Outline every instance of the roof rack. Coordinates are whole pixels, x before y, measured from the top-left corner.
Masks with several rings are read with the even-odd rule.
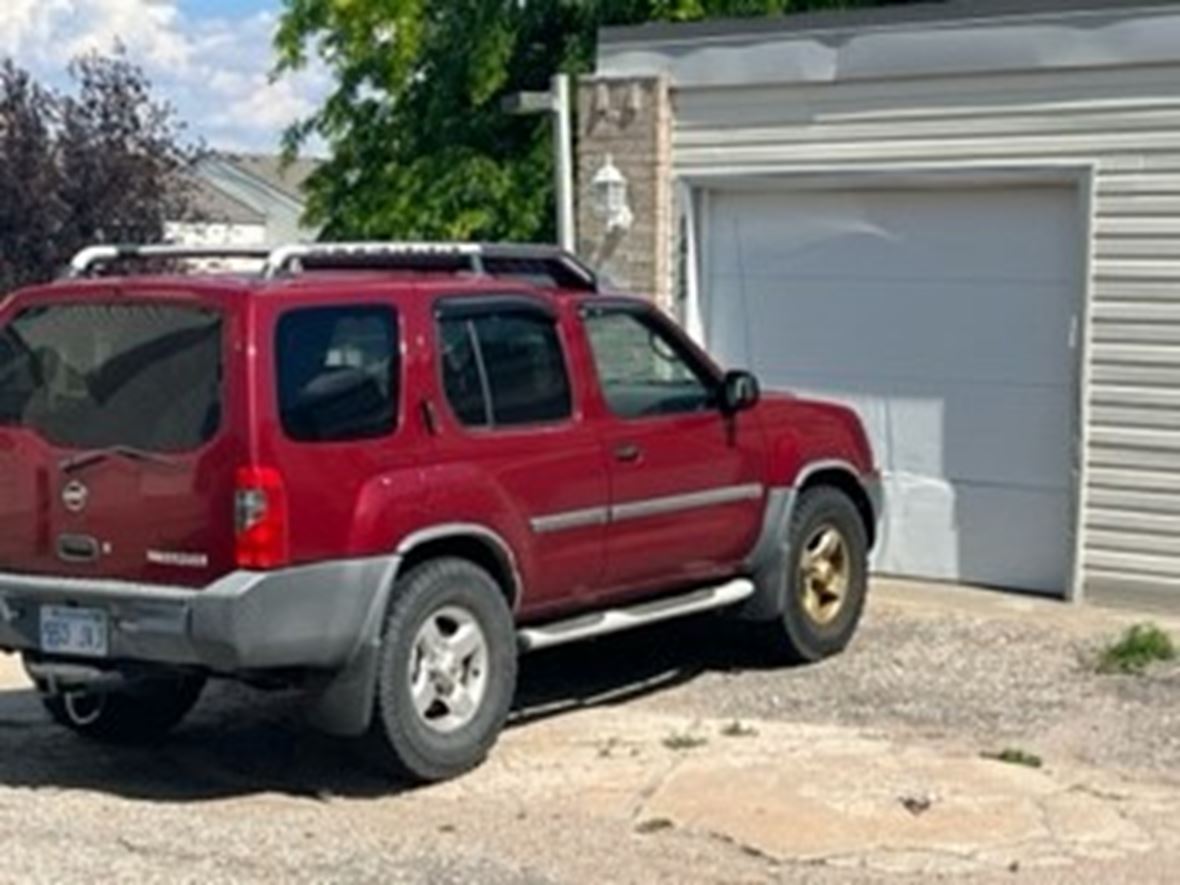
[[[469,273],[482,276],[528,278],[549,282],[559,287],[587,291],[599,291],[599,281],[595,273],[575,256],[556,246],[541,244],[501,244],[422,242],[342,242],[314,244],[291,244],[272,249],[253,247],[193,247],[174,245],[115,245],[93,246],[79,252],[71,262],[68,277],[75,278],[87,276],[95,267],[122,260],[225,258],[255,259],[263,262],[262,276],[267,279],[308,270],[352,269],[357,270],[432,270],[454,273]]]
[[[78,252],[71,261],[66,276],[70,278],[86,277],[95,267],[109,264],[116,261],[125,260],[231,258],[265,260],[271,253],[270,249],[262,247],[214,246],[185,246],[169,244],[135,245],[125,244],[121,245],[98,245],[85,248]]]

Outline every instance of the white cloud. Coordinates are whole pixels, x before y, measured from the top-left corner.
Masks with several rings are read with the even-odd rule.
[[[275,150],[283,128],[311,112],[328,87],[327,76],[317,68],[272,83],[268,75],[273,64],[271,43],[277,19],[272,12],[258,12],[233,18],[185,16],[175,0],[0,0],[0,55],[8,55],[47,80],[60,84],[70,58],[89,50],[107,51],[122,43],[131,58],[146,69],[161,96],[173,102],[194,133],[206,139],[211,146],[242,150]]]
[[[226,111],[213,117],[211,122],[223,127],[231,127],[243,119],[252,120],[256,125],[280,129],[292,121],[307,116],[315,107],[307,95],[300,93],[297,85],[290,78],[272,83],[263,75],[257,75],[247,80],[247,87],[243,90],[234,89],[232,93],[240,97],[234,98]]]

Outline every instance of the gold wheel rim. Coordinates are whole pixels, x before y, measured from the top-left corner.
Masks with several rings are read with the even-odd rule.
[[[850,578],[851,562],[847,541],[839,530],[830,524],[825,524],[816,529],[809,537],[803,547],[799,562],[799,590],[804,611],[813,622],[821,626],[831,623],[842,611],[847,595]]]

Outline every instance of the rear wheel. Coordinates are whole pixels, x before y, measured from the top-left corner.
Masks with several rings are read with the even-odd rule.
[[[135,744],[159,740],[181,722],[197,703],[205,684],[205,678],[198,676],[180,675],[174,678],[161,678],[139,683],[127,690],[103,692],[73,691],[52,694],[42,691],[41,702],[54,721],[85,737],[108,743]]]
[[[794,511],[789,528],[790,558],[787,565],[784,607],[779,619],[764,626],[771,649],[780,656],[794,662],[812,662],[840,652],[851,640],[859,624],[867,593],[867,539],[864,525],[855,504],[840,490],[826,486],[817,486],[803,492]]]
[[[495,741],[507,717],[516,688],[517,650],[513,619],[501,587],[485,570],[466,560],[449,558],[421,564],[397,582],[384,627],[372,735],[383,763],[400,777],[419,782],[436,781],[456,776],[480,764]]]

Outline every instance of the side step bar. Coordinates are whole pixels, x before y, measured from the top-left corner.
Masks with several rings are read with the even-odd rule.
[[[532,651],[635,628],[701,612],[725,607],[747,599],[755,592],[755,584],[747,579],[736,579],[722,585],[701,589],[677,596],[638,604],[629,607],[606,610],[520,630],[518,636],[522,651]]]

